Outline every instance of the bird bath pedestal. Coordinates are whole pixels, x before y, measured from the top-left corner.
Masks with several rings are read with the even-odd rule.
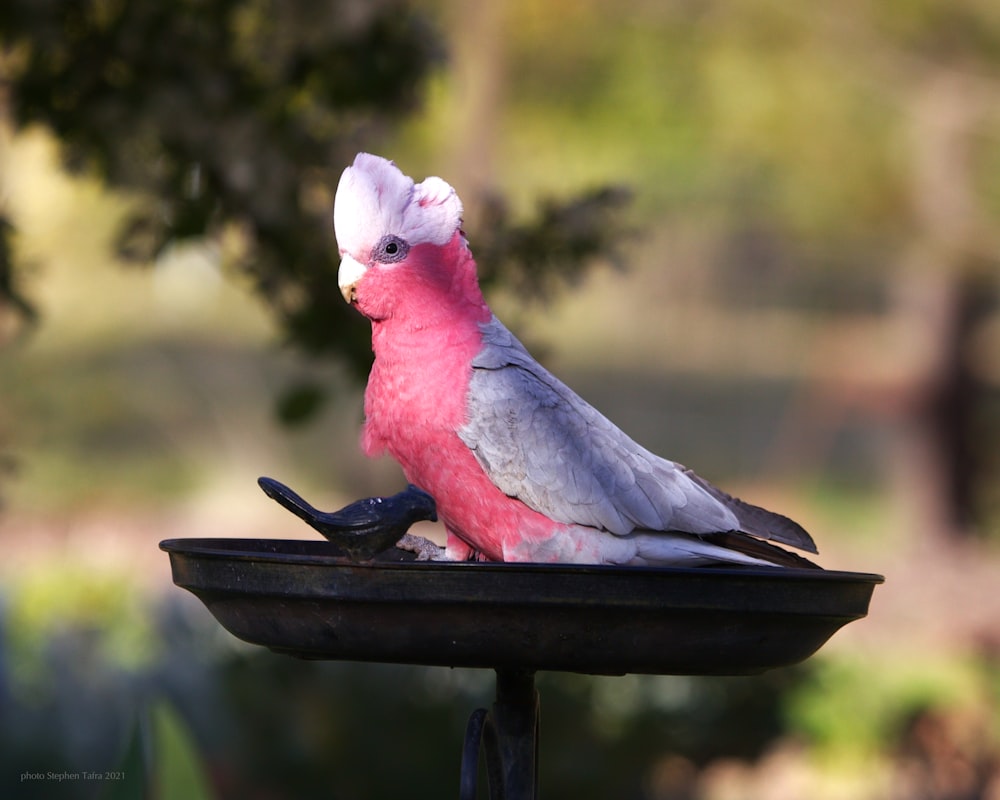
[[[224,627],[240,639],[301,658],[486,668],[496,670],[496,699],[491,710],[477,709],[469,719],[461,764],[460,797],[465,800],[476,796],[479,753],[484,751],[491,800],[534,800],[537,796],[538,698],[533,677],[540,669],[596,674],[747,675],[799,662],[816,652],[842,625],[865,616],[874,587],[884,579],[871,574],[788,568],[664,568],[414,561],[411,554],[392,548],[368,562],[354,563],[329,541],[221,539],[169,539],[160,545],[169,555],[175,584],[194,593]]]

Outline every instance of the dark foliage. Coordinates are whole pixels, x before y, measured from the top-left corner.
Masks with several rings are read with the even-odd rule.
[[[0,42],[6,46],[12,117],[19,126],[39,122],[56,132],[68,167],[95,173],[112,186],[135,191],[142,201],[121,232],[118,251],[128,260],[147,264],[171,243],[188,238],[228,234],[239,243],[227,256],[233,270],[250,276],[257,291],[279,317],[290,341],[312,355],[340,357],[362,375],[371,361],[366,325],[343,304],[336,283],[337,256],[331,229],[332,186],[358,149],[369,149],[419,106],[426,78],[446,60],[442,36],[426,16],[397,1],[334,0],[320,4],[299,0],[231,0],[178,2],[94,0],[10,0],[0,10]],[[514,224],[500,202],[491,205],[473,239],[490,283],[513,264],[512,279],[532,289],[549,287],[555,275],[571,276],[610,252],[620,231],[612,220],[622,196],[609,190],[561,203],[548,202],[535,222]],[[303,414],[302,395],[285,402],[284,413],[297,420]]]

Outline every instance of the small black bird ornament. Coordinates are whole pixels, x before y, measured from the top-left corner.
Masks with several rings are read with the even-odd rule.
[[[335,512],[323,512],[316,509],[286,485],[270,477],[260,477],[258,483],[264,493],[307,523],[340,549],[353,562],[366,562],[405,539],[416,539],[438,550],[431,542],[406,534],[411,525],[419,521],[437,521],[436,504],[430,494],[411,484],[401,492],[389,497],[375,497],[358,500]],[[403,549],[414,550],[412,545]]]

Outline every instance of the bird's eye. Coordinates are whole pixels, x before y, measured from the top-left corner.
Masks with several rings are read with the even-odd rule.
[[[377,243],[372,252],[372,260],[382,263],[395,263],[404,259],[408,253],[409,247],[408,243],[404,240],[397,236],[389,234],[385,236]]]

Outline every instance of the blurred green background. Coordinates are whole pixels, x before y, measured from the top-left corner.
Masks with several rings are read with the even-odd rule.
[[[709,3],[588,0],[416,3],[102,0],[8,0],[0,10],[0,755],[3,797],[421,798],[457,792],[459,745],[468,712],[491,697],[490,672],[299,662],[242,645],[219,628],[197,601],[172,586],[160,539],[179,536],[313,536],[256,489],[259,474],[283,479],[325,509],[403,488],[395,465],[362,459],[356,446],[369,332],[339,298],[330,211],[338,173],[361,148],[390,157],[415,178],[438,173],[458,189],[491,304],[546,364],[636,438],[735,493],[799,519],[817,538],[824,567],[885,573],[868,618],[843,630],[809,663],[748,680],[542,674],[541,788],[546,797],[735,800],[810,798],[1000,798],[1000,481],[1000,318],[997,305],[1000,204],[1000,5],[984,0],[898,0],[807,8],[766,0]],[[128,781],[21,779],[24,774],[123,770]]]

